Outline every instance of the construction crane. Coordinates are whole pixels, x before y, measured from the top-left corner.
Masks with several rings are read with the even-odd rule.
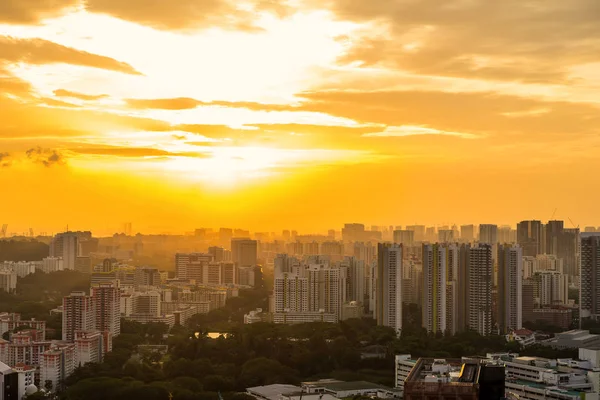
[[[554,220],[554,218],[558,209],[556,208],[555,208],[551,218],[550,219],[550,220]]]
[[[7,231],[8,225],[9,224],[3,224],[1,232],[3,238],[6,238]]]
[[[579,229],[580,227],[578,224],[577,227],[570,217],[568,217],[569,220],[573,226],[575,228]]]

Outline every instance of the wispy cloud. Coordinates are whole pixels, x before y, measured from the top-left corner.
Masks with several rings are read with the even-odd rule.
[[[473,139],[480,138],[481,136],[469,133],[446,131],[423,126],[403,125],[401,126],[389,126],[381,132],[369,133],[362,135],[365,137],[402,137],[426,135],[437,135],[452,136],[467,139]]]

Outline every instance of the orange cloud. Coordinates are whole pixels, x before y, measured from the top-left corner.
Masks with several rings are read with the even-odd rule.
[[[34,24],[45,18],[55,17],[60,15],[68,8],[78,4],[81,0],[4,0],[0,2],[0,22],[19,24]]]
[[[130,21],[162,30],[202,29],[208,27],[218,27],[224,29],[229,29],[253,31],[258,28],[253,24],[257,18],[256,12],[268,12],[280,16],[286,16],[291,12],[291,8],[287,6],[285,1],[261,0],[248,1],[242,4],[237,0],[177,0],[148,2],[147,0],[86,0],[87,9],[92,12],[108,14],[121,19]]]
[[[4,36],[0,36],[0,60],[10,63],[24,63],[36,65],[62,63],[102,69],[135,75],[141,75],[141,73],[127,63],[121,62],[111,58],[64,46],[42,39],[23,39]]]
[[[63,89],[58,89],[53,92],[55,96],[60,97],[66,97],[73,98],[86,101],[91,101],[98,100],[109,97],[109,96],[105,94],[95,95],[90,95],[71,91]]]

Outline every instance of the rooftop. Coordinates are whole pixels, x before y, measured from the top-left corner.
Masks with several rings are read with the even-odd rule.
[[[262,398],[270,400],[276,400],[280,398],[280,396],[292,394],[301,391],[301,388],[297,386],[285,384],[273,384],[271,385],[262,386],[247,388],[246,391],[250,394]]]
[[[344,381],[335,381],[333,382],[329,382],[319,383],[317,382],[315,386],[323,387],[325,389],[332,392],[350,391],[365,390],[390,390],[386,387],[378,384],[364,381],[342,382]]]

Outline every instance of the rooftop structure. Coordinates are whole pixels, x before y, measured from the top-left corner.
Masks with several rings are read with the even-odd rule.
[[[455,400],[499,400],[504,398],[504,383],[505,377],[504,368],[497,364],[488,364],[477,361],[468,361],[464,362],[460,359],[442,359],[420,358],[411,371],[405,381],[404,388],[404,399],[409,400],[434,399]]]

